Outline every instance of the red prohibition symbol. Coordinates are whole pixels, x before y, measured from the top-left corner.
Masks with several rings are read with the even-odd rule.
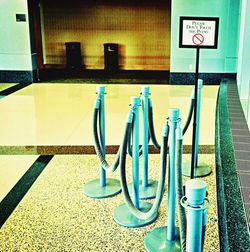
[[[202,34],[198,33],[196,34],[192,37],[192,41],[195,45],[199,46],[200,44],[201,46],[204,41],[204,38]]]

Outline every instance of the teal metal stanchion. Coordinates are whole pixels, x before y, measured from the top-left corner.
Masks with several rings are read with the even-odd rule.
[[[98,87],[98,92],[100,103],[100,115],[99,120],[100,130],[100,134],[101,148],[104,155],[104,156],[106,155],[105,144],[105,109],[104,111],[105,106],[105,102],[104,98],[105,92],[105,86],[102,86]],[[100,166],[100,185],[101,187],[105,187],[106,185],[106,173],[102,166]]]
[[[147,188],[148,186],[148,110],[149,102],[148,98],[150,93],[150,90],[148,86],[147,86],[142,89],[141,97],[142,95],[142,103],[143,121],[143,148],[142,150],[143,154],[142,171],[143,175],[142,180],[142,186],[143,188]]]
[[[132,188],[133,202],[136,208],[142,211],[146,212],[152,207],[151,203],[144,202],[139,200],[139,115],[140,97],[131,97],[131,109],[134,115],[134,122],[132,130],[133,141],[132,142]],[[119,224],[126,227],[140,227],[145,226],[152,223],[157,217],[159,213],[155,213],[151,218],[144,220],[145,219],[140,219],[133,215],[129,210],[126,204],[122,204],[116,208],[113,214],[114,220]]]
[[[111,197],[121,192],[121,188],[119,180],[114,179],[106,178],[106,173],[102,166],[100,166],[100,179],[96,179],[88,182],[85,185],[83,190],[85,195],[92,198],[104,198]],[[105,86],[100,86],[98,87],[97,88],[97,98],[95,104],[95,109],[99,109],[99,119],[100,143],[102,150],[103,155],[105,156],[105,103],[104,99],[105,91]]]
[[[198,127],[196,129],[196,136],[195,155],[195,168],[196,166],[195,172],[195,176],[198,177],[203,177],[209,175],[212,171],[210,166],[204,163],[199,163],[198,160],[199,139],[200,123],[201,102],[202,90],[203,84],[203,80],[199,79],[198,82],[198,97],[197,104],[198,102],[197,109],[197,123]]]
[[[207,219],[207,211],[206,208],[203,212],[202,225],[202,246],[201,250],[202,252],[204,248],[205,236],[206,229]]]
[[[175,131],[177,127],[179,120],[179,116],[180,112],[179,109],[173,108],[174,109],[169,109],[168,116],[169,114],[170,130],[169,157],[168,194],[168,227],[161,227],[154,230],[148,233],[144,241],[145,246],[147,251],[154,252],[168,251],[175,252],[181,252],[180,243],[180,238],[179,229],[175,225],[176,194],[175,179],[175,158],[176,152],[175,147],[176,139],[176,135]]]
[[[206,217],[206,209],[210,207],[210,203],[206,196],[206,184],[204,181],[197,179],[192,179],[186,182],[186,195],[181,199],[181,203],[183,207],[187,209],[187,223],[186,252],[201,252],[203,247],[204,239],[204,229]]]
[[[195,177],[203,177],[208,175],[211,174],[212,171],[210,166],[206,164],[198,162],[198,158],[199,138],[200,121],[201,101],[201,97],[203,84],[203,80],[199,79],[198,81],[197,98],[196,120],[196,124],[197,124],[196,128],[195,149],[194,155],[195,155],[194,159],[195,167],[194,173]],[[191,163],[184,163],[183,166],[183,175],[186,176],[190,177],[191,173]]]
[[[139,114],[140,98],[138,97],[132,97],[131,102],[132,107],[133,105],[134,111],[133,109],[134,117],[134,126],[132,130],[132,140],[133,138],[132,145],[132,182],[133,180],[132,186],[132,190],[134,197],[134,203],[135,207],[139,209]]]
[[[140,180],[139,189],[140,200],[141,199],[150,199],[155,198],[157,189],[158,182],[155,180],[149,180],[148,177],[148,152],[149,124],[148,125],[149,118],[148,113],[149,107],[149,103],[150,87],[148,86],[144,86],[141,91],[142,105],[143,125],[143,132],[142,153],[142,180]],[[129,185],[129,189],[131,192],[131,185]]]
[[[175,215],[176,201],[175,172],[175,144],[176,140],[175,131],[177,124],[179,120],[179,109],[171,109],[169,110],[170,130],[170,134],[169,155],[169,173],[168,194],[168,227],[167,238],[170,242],[171,241],[175,240]]]
[[[140,199],[148,199],[155,198],[157,189],[158,182],[155,180],[149,180],[148,177],[148,136],[149,128],[148,130],[149,125],[148,123],[149,117],[148,113],[149,109],[149,103],[150,87],[146,86],[142,88],[141,96],[142,98],[142,102],[143,122],[143,145],[142,154],[143,158],[142,167],[142,183],[140,187]]]

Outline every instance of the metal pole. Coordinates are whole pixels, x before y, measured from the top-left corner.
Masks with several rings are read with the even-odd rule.
[[[207,219],[207,211],[206,208],[203,212],[202,225],[202,245],[201,250],[202,252],[204,248],[205,236],[206,229]]]
[[[186,182],[186,187],[187,209],[187,236],[186,243],[187,241],[186,251],[189,252],[198,252],[202,251],[202,247],[203,221],[203,214],[204,210],[201,206],[203,205],[205,197],[206,197],[206,184],[203,180],[193,179]]]
[[[134,115],[134,120],[132,132],[132,180],[133,180],[132,187],[133,196],[134,204],[137,209],[139,209],[139,111],[140,101],[140,97],[131,97],[131,104]]]
[[[199,140],[199,136],[200,122],[200,118],[201,102],[201,95],[203,83],[203,80],[199,79],[198,80],[198,85],[197,102],[197,109],[196,114],[197,112],[196,119],[196,136],[195,141],[196,139],[195,146],[195,168],[199,167],[198,166],[198,156]]]
[[[100,164],[99,168],[100,170],[100,177],[97,178],[88,182],[84,185],[83,191],[86,196],[93,198],[97,198],[99,199],[104,198],[111,197],[121,192],[121,188],[119,180],[115,179],[106,178],[106,171],[102,165],[108,166],[106,162],[102,162],[103,157],[105,161],[105,157],[105,117],[105,108],[104,104],[105,86],[99,86],[96,93],[97,95],[94,107],[94,111],[92,120],[93,131],[94,137],[95,147],[97,151]]]
[[[169,168],[168,195],[168,221],[167,240],[171,241],[175,239],[175,218],[176,198],[175,177],[175,145],[176,139],[175,130],[177,126],[177,124],[179,120],[179,113],[180,113],[179,109],[173,108],[174,109],[169,109],[168,114],[170,122],[170,132],[169,153]]]
[[[191,168],[191,173],[190,177],[191,179],[195,177],[195,173],[194,175],[195,169],[195,152],[196,134],[196,129],[197,125],[196,125],[197,107],[197,94],[198,84],[199,66],[199,55],[200,49],[201,48],[197,47],[196,54],[196,64],[195,81],[195,91],[194,104],[195,102],[194,109],[193,127],[192,144],[192,151]]]
[[[105,146],[105,104],[104,100],[105,90],[105,86],[101,86],[97,87],[97,93],[100,100],[100,111],[99,122],[100,134],[101,148],[104,156],[104,158],[106,153]],[[100,166],[100,185],[101,187],[105,187],[106,185],[106,173],[102,166]]]
[[[149,86],[146,86],[142,88],[142,94],[141,92],[142,98],[142,102],[143,120],[143,142],[142,153],[143,157],[142,164],[142,185],[144,188],[148,186],[148,114],[149,100],[150,90]]]

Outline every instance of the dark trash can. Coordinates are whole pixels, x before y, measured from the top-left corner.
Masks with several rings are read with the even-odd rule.
[[[106,71],[113,72],[118,70],[119,68],[119,59],[118,44],[110,43],[105,43],[104,46],[104,68]]]
[[[67,42],[66,44],[65,42],[66,50],[66,67],[69,69],[81,69],[82,67],[82,61],[81,50],[81,46],[80,42]]]

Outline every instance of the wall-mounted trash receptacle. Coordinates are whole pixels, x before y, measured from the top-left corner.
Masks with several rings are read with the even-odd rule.
[[[82,61],[81,50],[81,46],[80,42],[67,42],[66,44],[65,42],[66,50],[66,67],[69,69],[81,69],[82,67]]]
[[[107,71],[112,71],[110,72],[117,71],[119,68],[119,59],[118,44],[110,43],[105,43],[104,46],[104,69]]]

